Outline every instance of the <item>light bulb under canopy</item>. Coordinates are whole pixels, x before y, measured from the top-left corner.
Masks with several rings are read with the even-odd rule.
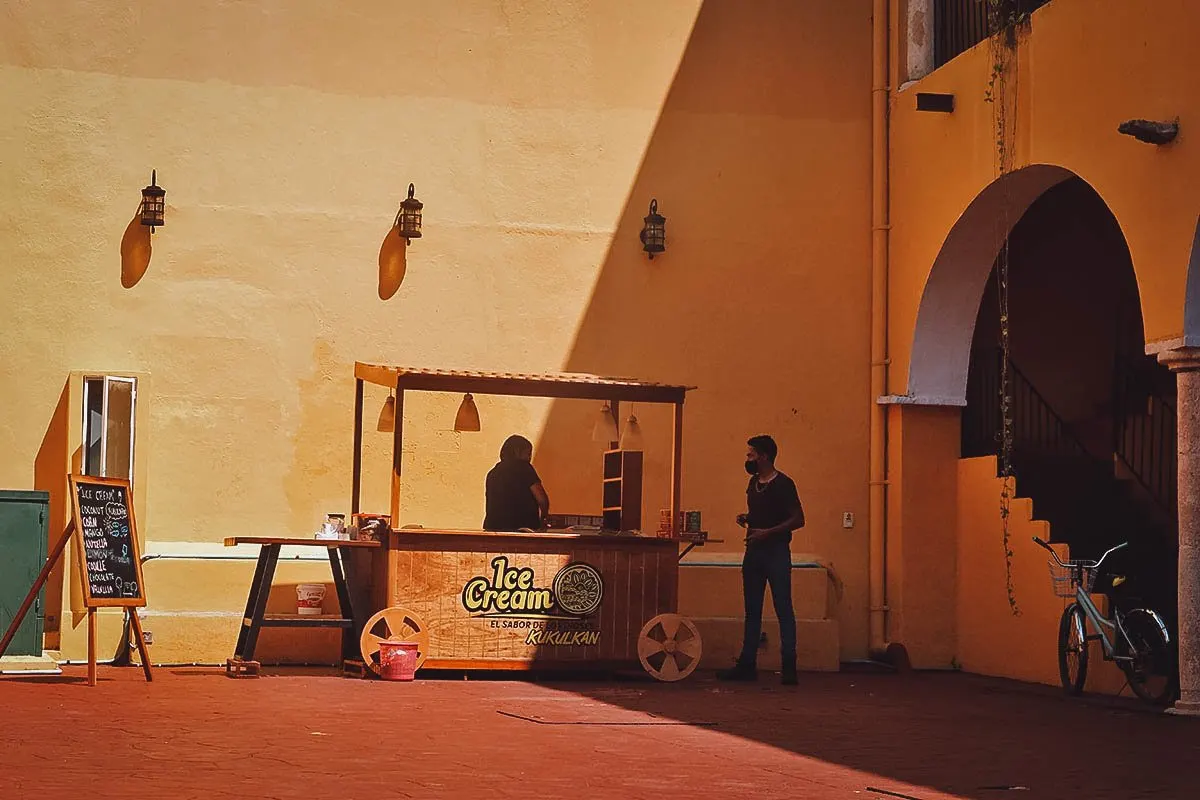
[[[605,402],[594,425],[592,436],[593,441],[601,442],[607,444],[618,440],[620,436],[616,422],[610,404]]]
[[[395,422],[395,397],[389,393],[389,396],[383,405],[378,420],[377,427],[377,431],[382,432],[394,432]]]
[[[641,428],[636,416],[632,412],[629,416],[621,433],[619,444],[620,450],[633,451],[642,451],[644,446]]]
[[[470,431],[477,432],[481,430],[480,416],[472,395],[468,393],[464,397],[457,412],[455,421],[454,430],[458,432]]]

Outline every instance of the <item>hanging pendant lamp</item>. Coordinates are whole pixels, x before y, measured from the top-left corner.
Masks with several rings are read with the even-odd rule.
[[[395,422],[395,397],[389,392],[389,396],[383,405],[378,419],[377,428],[377,432],[394,432]]]
[[[605,402],[595,423],[592,436],[593,441],[601,442],[607,444],[618,440],[620,436],[616,422],[609,403]]]
[[[471,394],[467,393],[464,397],[456,415],[454,430],[457,432],[470,431],[477,432],[481,430],[481,424],[478,410]]]
[[[621,433],[619,444],[620,450],[633,451],[643,451],[643,438],[640,425],[635,414],[631,412]]]

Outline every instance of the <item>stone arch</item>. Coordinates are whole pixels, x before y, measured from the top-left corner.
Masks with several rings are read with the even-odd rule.
[[[922,294],[914,330],[906,395],[901,401],[915,404],[945,406],[965,406],[972,341],[979,305],[997,256],[1005,239],[1032,204],[1049,189],[1078,175],[1067,169],[1052,165],[1032,165],[1005,175],[988,186],[975,198],[958,219],[947,236],[931,269]],[[1200,271],[1198,267],[1196,294],[1200,297]]]

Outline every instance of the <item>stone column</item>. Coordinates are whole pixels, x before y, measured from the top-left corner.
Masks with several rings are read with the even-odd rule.
[[[1174,632],[1178,645],[1181,697],[1172,709],[1173,713],[1200,716],[1200,348],[1182,348],[1159,354],[1159,360],[1176,373],[1177,387],[1178,529],[1179,550],[1178,567],[1178,631]]]

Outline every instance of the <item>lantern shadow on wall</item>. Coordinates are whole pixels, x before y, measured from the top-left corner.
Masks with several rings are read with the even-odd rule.
[[[121,283],[123,288],[130,289],[138,284],[147,271],[152,251],[150,228],[141,224],[141,205],[124,231],[120,246],[121,266]]]
[[[405,240],[395,235],[394,229],[390,227],[380,247],[379,256],[378,293],[380,300],[387,300],[394,296],[405,278],[407,248]]]

